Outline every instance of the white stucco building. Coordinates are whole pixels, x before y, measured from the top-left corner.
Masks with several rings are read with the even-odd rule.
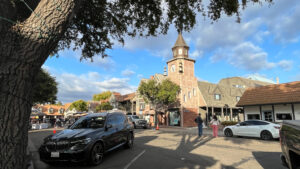
[[[244,107],[244,116],[245,120],[256,119],[264,120],[272,122],[282,122],[282,120],[300,120],[300,81],[296,81],[294,82],[281,84],[277,84],[265,86],[254,88],[250,88],[246,90],[240,100],[237,104],[238,107]]]

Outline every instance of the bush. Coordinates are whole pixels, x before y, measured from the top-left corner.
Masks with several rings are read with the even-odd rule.
[[[220,123],[222,124],[220,125],[227,126],[235,125],[239,122],[233,121],[224,121]]]

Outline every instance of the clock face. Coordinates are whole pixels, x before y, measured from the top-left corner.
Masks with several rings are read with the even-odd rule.
[[[171,68],[171,72],[175,72],[175,65],[172,65]]]
[[[182,49],[179,49],[178,52],[181,56],[182,53]]]

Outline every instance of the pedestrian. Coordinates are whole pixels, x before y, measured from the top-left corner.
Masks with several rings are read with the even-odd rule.
[[[212,120],[210,122],[211,126],[212,124],[213,131],[213,135],[214,137],[218,137],[218,125],[220,124],[219,120],[218,120],[216,115],[214,115]]]
[[[195,121],[198,125],[198,133],[199,137],[201,137],[203,132],[202,131],[203,125],[203,121],[201,117],[201,113],[199,113],[199,114],[195,119]]]

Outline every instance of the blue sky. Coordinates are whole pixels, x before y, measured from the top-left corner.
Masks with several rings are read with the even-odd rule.
[[[216,83],[223,78],[237,76],[246,77],[250,75],[261,76],[275,81],[276,77],[279,77],[280,83],[284,83],[293,81],[300,80],[300,22],[296,21],[300,19],[300,2],[296,0],[290,0],[288,3],[284,0],[277,0],[270,6],[265,4],[261,5],[251,5],[242,12],[241,19],[241,23],[235,23],[236,17],[230,17],[224,16],[218,21],[212,24],[209,19],[199,16],[197,26],[190,32],[183,32],[183,36],[185,40],[190,47],[189,56],[196,60],[195,69],[195,74],[199,80],[203,80]],[[119,92],[123,94],[134,92],[139,84],[141,78],[146,78],[156,73],[162,73],[167,60],[172,58],[171,49],[175,42],[178,34],[172,26],[167,35],[161,35],[157,37],[143,38],[126,38],[124,47],[116,43],[112,50],[107,51],[110,57],[104,59],[95,55],[93,63],[84,60],[80,62],[80,51],[65,50],[59,53],[60,57],[54,57],[48,58],[43,67],[47,69],[56,79],[59,84],[58,89],[58,100],[64,103],[74,101],[80,99],[91,100],[93,94],[108,90]]]

